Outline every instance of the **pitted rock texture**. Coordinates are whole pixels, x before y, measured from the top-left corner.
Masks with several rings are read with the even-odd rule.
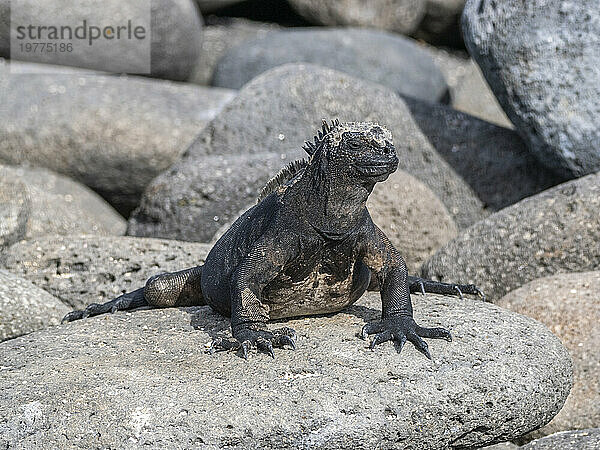
[[[249,81],[265,71],[287,63],[310,63],[340,71],[355,77],[379,83],[400,94],[432,102],[449,100],[448,88],[442,74],[428,55],[414,40],[382,31],[351,28],[325,29],[306,28],[295,29],[269,33],[259,38],[247,41],[229,50],[219,61],[214,74],[213,85],[220,87],[238,89]]]
[[[386,182],[377,184],[369,198],[367,206],[374,222],[386,235],[398,250],[405,260],[410,273],[417,273],[422,264],[441,247],[457,235],[458,229],[452,218],[443,204],[425,185],[404,171],[399,170],[389,176]]]
[[[264,184],[262,175],[248,185],[244,179],[241,187],[226,203],[218,193],[234,191],[244,168],[234,164],[228,168],[221,162],[227,159],[232,160],[246,154],[250,156],[239,159],[254,161],[246,177],[251,178],[253,173],[260,170],[260,153],[270,153],[276,158],[280,158],[280,168],[291,160],[307,156],[301,149],[304,140],[311,140],[320,125],[321,118],[338,119],[342,121],[370,121],[379,122],[391,130],[400,160],[400,168],[428,186],[441,200],[459,227],[464,228],[485,216],[481,202],[467,185],[437,153],[412,119],[409,110],[403,100],[382,86],[354,78],[343,73],[312,65],[289,64],[265,72],[244,87],[236,98],[214,119],[173,167],[155,179],[146,191],[140,207],[134,213],[129,222],[128,234],[200,241],[208,241],[222,224],[232,219],[241,209],[254,201]],[[268,170],[272,167],[273,158],[264,160]],[[212,163],[214,168],[204,179],[205,167],[210,168]]]
[[[58,299],[47,292],[35,286],[27,280],[18,277],[4,270],[0,270],[0,341],[10,339],[43,328],[60,323],[61,318],[69,311],[68,307]]]
[[[600,170],[600,104],[597,100],[600,95],[600,11],[596,0],[565,1],[561,0],[532,0],[524,2],[504,2],[492,0],[468,0],[463,13],[463,33],[468,50],[479,65],[511,121],[527,141],[532,152],[549,167],[568,177],[577,177]]]
[[[381,29],[397,32],[403,34],[409,34],[416,29],[424,16],[426,7],[426,0],[371,0],[367,2],[362,0],[330,0],[326,2],[318,0],[288,0],[292,7],[305,18],[315,24],[331,26],[357,26]]]
[[[108,301],[123,293],[132,291],[143,286],[148,278],[158,273],[180,270],[202,264],[211,247],[202,244],[142,238],[120,237],[76,236],[72,237],[56,236],[45,236],[34,240],[19,242],[4,253],[2,264],[3,268],[30,281],[37,286],[52,294],[74,309],[80,309],[91,303],[100,303]]]
[[[168,168],[226,103],[235,95],[233,91],[195,86],[133,77],[129,78],[102,75],[76,69],[66,69],[68,73],[11,73],[9,69],[39,71],[40,65],[13,62],[0,68],[0,163],[15,165],[25,163],[49,168],[83,183],[99,193],[121,212],[127,214],[136,206],[144,189],[156,175]]]
[[[263,37],[268,33],[279,29],[280,27],[273,23],[259,22],[240,18],[226,17],[222,17],[211,15],[206,18],[206,25],[203,29],[203,37],[201,50],[193,71],[188,81],[203,85],[210,85],[212,81],[214,71],[221,58],[232,48],[243,43],[254,39]]]
[[[286,321],[298,331],[298,350],[278,350],[274,360],[264,354],[251,353],[248,362],[232,353],[205,354],[204,350],[214,336],[228,333],[229,322],[206,307],[138,311],[95,317],[31,334],[0,344],[0,442],[5,446],[50,447],[189,447],[367,449],[376,448],[475,448],[516,437],[549,421],[562,405],[571,385],[571,361],[558,339],[540,323],[484,302],[432,296],[416,298],[416,317],[422,324],[450,327],[454,342],[429,340],[434,361],[429,361],[408,344],[399,355],[391,344],[369,351],[366,343],[355,336],[365,321],[380,317],[380,295],[371,292],[355,306],[337,314]]]
[[[472,226],[440,250],[423,265],[422,272],[425,277],[447,281],[477,284],[486,294],[489,300],[494,300],[534,279],[559,273],[600,270],[600,172],[564,183],[521,201],[494,214]]]
[[[528,150],[521,138],[515,131],[486,122],[443,105],[424,103],[407,97],[406,102],[410,109],[414,120],[436,150],[471,187],[490,210],[496,211],[560,183],[566,181],[541,164]]]
[[[559,413],[548,425],[530,434],[529,438],[535,438],[561,431],[590,428],[600,423],[600,329],[598,325],[600,321],[600,271],[591,272],[560,274],[535,280],[511,292],[496,302],[500,306],[533,318],[546,325],[563,343],[570,353],[574,364],[574,384],[566,403]]]
[[[126,228],[126,222],[117,212],[95,193],[86,187],[66,177],[58,175],[46,169],[15,166],[5,166],[0,164],[0,191],[7,195],[16,192],[10,204],[20,203],[24,211],[20,213],[25,219],[22,224],[22,231],[14,235],[18,239],[7,240],[7,244],[11,244],[21,239],[29,239],[47,234],[71,235],[75,234],[124,235]],[[26,197],[27,201],[21,202],[21,197]]]
[[[593,450],[600,448],[600,428],[593,428],[584,430],[560,432],[531,442],[521,448],[524,450]]]
[[[146,38],[151,39],[149,56],[144,45],[120,46],[121,59],[129,62],[124,66],[115,57],[116,53],[114,47],[96,45],[93,51],[81,53],[76,60],[72,53],[62,52],[32,52],[26,54],[27,60],[32,62],[72,66],[96,70],[121,73],[123,68],[146,67],[149,62],[151,76],[180,81],[186,80],[192,71],[194,62],[197,58],[202,39],[202,19],[193,0],[150,0],[150,23]],[[98,10],[85,2],[74,2],[66,0],[58,0],[50,3],[30,1],[18,9],[19,14],[15,15],[22,24],[29,25],[48,24],[46,17],[60,17],[62,22],[53,26],[70,26],[74,28],[81,25],[83,18],[87,18],[89,24],[98,14]],[[146,24],[145,11],[141,11],[135,2],[130,4],[116,0],[105,0],[104,4],[108,6],[111,12],[118,10],[124,19],[119,25],[131,20],[135,24]],[[0,56],[10,58],[10,21],[0,20]],[[10,17],[10,0],[0,0],[0,12]]]

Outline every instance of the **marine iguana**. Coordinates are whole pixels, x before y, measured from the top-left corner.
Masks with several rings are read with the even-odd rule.
[[[397,342],[400,350],[408,339],[423,355],[431,358],[425,338],[439,338],[451,341],[451,334],[445,328],[423,328],[414,321],[410,293],[418,291],[445,294],[483,294],[473,285],[450,284],[408,276],[404,260],[385,235],[372,221],[366,206],[367,199],[377,182],[382,182],[397,169],[399,161],[389,130],[375,123],[341,123],[336,120],[329,124],[325,122],[312,143],[307,141],[303,147],[310,158],[293,162],[267,183],[256,204],[242,215],[216,243],[206,258],[204,265],[176,272],[156,275],[149,279],[144,287],[103,304],[92,304],[82,311],[73,311],[65,316],[64,322],[141,306],[164,307],[208,305],[221,314],[231,317],[233,339],[216,338],[210,350],[241,349],[243,357],[254,347],[274,357],[273,347],[296,346],[296,333],[291,328],[267,329],[268,320],[336,312],[357,301],[367,289],[381,291],[382,317],[380,321],[365,324],[360,335],[363,339],[374,334],[370,347],[392,340]]]

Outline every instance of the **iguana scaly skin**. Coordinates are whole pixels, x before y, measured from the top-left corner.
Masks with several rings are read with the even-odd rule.
[[[375,335],[370,347],[392,339],[402,347],[407,340],[426,356],[431,357],[423,337],[451,340],[450,332],[444,328],[423,328],[414,321],[410,293],[418,291],[446,294],[480,294],[476,286],[447,284],[408,276],[404,260],[385,235],[372,221],[366,206],[367,199],[376,183],[386,180],[399,163],[389,130],[375,123],[334,123],[325,123],[313,142],[304,145],[310,159],[292,163],[266,185],[257,204],[244,213],[218,241],[208,255],[204,265],[178,272],[158,275],[149,279],[144,287],[103,304],[91,304],[83,311],[70,312],[63,321],[70,321],[90,316],[147,305],[161,307],[208,305],[220,313],[231,317],[233,340],[216,339],[212,349],[241,348],[244,358],[252,346],[273,356],[273,347],[295,346],[296,334],[291,328],[268,329],[267,322],[272,319],[337,312],[356,302],[367,289],[380,290],[382,302],[382,320],[364,325],[361,336]]]

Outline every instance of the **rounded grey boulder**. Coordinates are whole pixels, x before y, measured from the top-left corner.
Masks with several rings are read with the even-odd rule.
[[[0,270],[0,341],[10,339],[43,328],[60,323],[61,318],[70,310],[61,301],[47,292],[35,286],[28,281],[20,278],[4,270]]]
[[[72,308],[81,309],[91,303],[100,303],[108,301],[122,294],[144,286],[147,279],[158,273],[180,270],[202,264],[210,248],[203,244],[181,242],[172,240],[165,240],[125,237],[75,236],[54,236],[50,235],[14,244],[3,256],[2,267],[9,271],[22,277],[55,296]]]
[[[338,314],[286,321],[298,332],[298,350],[278,350],[274,360],[264,354],[251,353],[249,362],[231,353],[208,354],[204,351],[215,336],[228,334],[229,321],[205,307],[136,311],[87,319],[38,332],[0,344],[0,386],[0,444],[54,447],[146,447],[177,448],[194,446],[248,448],[393,449],[398,447],[440,449],[454,447],[473,448],[516,437],[547,422],[561,407],[571,386],[571,361],[560,341],[538,322],[483,302],[431,296],[417,298],[415,313],[421,324],[448,326],[453,332],[454,342],[430,340],[434,362],[427,359],[408,344],[399,355],[391,344],[369,351],[365,342],[355,336],[365,321],[379,317],[379,294],[367,294],[358,304]]]
[[[273,162],[279,158],[281,168],[291,160],[307,156],[301,148],[305,140],[311,140],[318,129],[322,118],[337,119],[344,121],[377,121],[392,131],[395,145],[400,157],[400,168],[424,183],[440,198],[459,227],[465,227],[485,216],[481,203],[469,187],[436,152],[414,122],[404,101],[393,92],[380,85],[357,79],[343,73],[308,64],[287,64],[265,72],[244,87],[239,94],[207,127],[173,167],[156,178],[147,189],[140,206],[133,214],[129,222],[128,234],[200,241],[209,241],[222,224],[233,218],[240,209],[253,202],[264,184],[264,170],[272,168]],[[219,192],[233,192],[241,176],[241,189],[225,204]],[[272,154],[271,159],[265,159],[265,168],[260,168],[260,154]],[[244,176],[244,163],[252,157],[254,161]],[[222,165],[221,157],[231,161],[230,166]],[[260,173],[252,183],[253,173]],[[206,174],[206,180],[199,177]],[[239,155],[252,155],[243,158]]]
[[[600,270],[600,172],[559,185],[510,206],[473,225],[441,249],[424,264],[422,271],[424,277],[446,281],[477,284],[486,294],[490,300],[494,300],[534,279],[558,273]]]
[[[595,450],[600,448],[600,428],[593,428],[591,429],[568,431],[558,433],[533,441],[522,447],[522,450]]]
[[[181,81],[188,79],[197,58],[202,38],[202,19],[193,0],[151,0],[149,14],[150,22],[145,38],[150,40],[150,56],[143,45],[115,46],[96,46],[88,52],[78,53],[76,59],[73,52],[31,52],[20,55],[23,59],[31,62],[72,66],[89,69],[112,72],[122,72],[122,60],[128,60],[128,67],[144,67],[150,64],[150,76]],[[48,3],[30,1],[24,6],[20,7],[15,15],[22,26],[47,24],[47,17],[61,17],[61,23],[52,26],[69,26],[73,29],[81,25],[83,18],[97,26],[98,9],[85,2],[76,2],[60,0]],[[109,17],[115,27],[130,20],[135,24],[146,24],[145,11],[140,11],[139,2],[130,3],[113,0],[105,0],[104,5],[111,12],[118,11],[121,18],[126,18],[123,22],[119,21],[116,15]],[[0,56],[8,58],[11,56],[9,28],[11,22],[0,19]],[[10,17],[10,0],[0,0],[0,13],[4,12]]]
[[[11,73],[11,69],[39,71],[39,65],[13,62],[0,67],[0,163],[17,165],[24,163],[48,168],[81,182],[99,193],[126,216],[137,205],[142,192],[154,177],[169,167],[224,105],[235,95],[232,91],[142,78],[107,76],[76,69],[68,69],[67,73]]]
[[[54,234],[70,236],[74,234],[123,235],[126,229],[126,221],[117,212],[95,193],[84,186],[67,178],[53,173],[47,169],[0,165],[0,196],[14,195],[10,201],[13,206],[20,205],[19,217],[25,218],[19,224],[17,232],[12,234],[12,238],[4,237],[4,245],[9,245],[21,239],[29,239],[47,234]],[[9,219],[8,225],[15,222]]]
[[[203,85],[210,85],[212,81],[214,70],[222,57],[229,49],[250,40],[261,37],[270,32],[280,28],[275,23],[258,22],[241,18],[227,17],[221,17],[210,15],[206,20],[206,25],[203,29],[203,37],[201,50],[193,71],[188,81]]]
[[[326,1],[318,0],[288,0],[292,7],[301,15],[313,23],[321,25],[334,26],[358,26],[389,30],[403,34],[409,34],[417,28],[425,13],[426,5],[426,0],[330,0]]]
[[[559,274],[534,280],[506,295],[496,302],[497,305],[536,319],[547,326],[554,334],[558,336],[569,351],[574,363],[574,386],[564,406],[556,417],[546,426],[533,432],[529,437],[537,438],[560,431],[592,427],[600,423],[600,327],[600,303],[597,296],[600,291],[600,271]]]
[[[526,2],[501,2],[490,0],[468,0],[463,13],[463,33],[468,50],[479,65],[508,116],[528,143],[531,150],[543,163],[567,177],[577,177],[600,170],[600,70],[600,11],[597,0],[564,1],[560,0],[530,0]]]
[[[274,32],[231,48],[219,61],[214,74],[213,85],[221,87],[238,89],[260,74],[274,67],[288,63],[309,63],[337,70],[359,78],[382,84],[397,93],[432,102],[441,101],[448,101],[448,88],[442,74],[426,52],[414,40],[382,31],[351,28],[325,29],[307,28]]]

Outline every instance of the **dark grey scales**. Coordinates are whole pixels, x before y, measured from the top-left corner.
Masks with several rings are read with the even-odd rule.
[[[385,341],[396,341],[400,350],[407,340],[430,359],[428,347],[423,337],[451,340],[450,332],[444,328],[423,328],[414,321],[410,293],[467,294],[483,295],[475,285],[449,284],[408,276],[404,260],[385,235],[372,221],[366,206],[367,199],[376,183],[386,180],[397,168],[399,161],[389,131],[376,123],[340,123],[336,120],[329,125],[325,121],[318,135],[304,146],[310,158],[294,162],[285,168],[265,186],[256,205],[245,212],[217,242],[208,255],[204,265],[176,272],[157,275],[149,279],[144,287],[103,304],[92,304],[82,311],[73,311],[63,318],[65,322],[105,313],[145,306],[162,307],[208,305],[220,313],[230,317],[234,340],[216,339],[210,350],[240,349],[246,359],[250,348],[254,347],[273,356],[273,347],[295,346],[296,334],[291,328],[268,329],[267,322],[273,319],[337,312],[357,301],[367,289],[380,291],[382,300],[382,320],[365,325],[360,335],[363,339],[374,333],[371,348]]]

